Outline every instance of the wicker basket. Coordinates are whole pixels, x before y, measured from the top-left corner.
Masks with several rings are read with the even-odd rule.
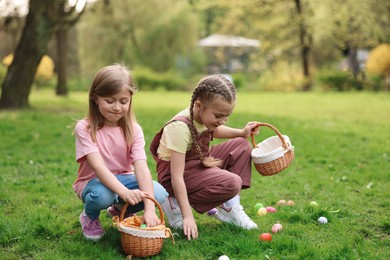
[[[161,224],[157,226],[148,228],[149,227],[141,227],[142,218],[136,215],[123,219],[127,208],[129,204],[127,202],[123,207],[120,216],[113,217],[114,225],[116,225],[118,229],[121,233],[121,240],[123,251],[130,257],[145,257],[155,255],[161,252],[163,244],[164,239],[170,237],[172,238],[172,242],[174,243],[174,239],[172,233],[170,229],[165,227],[164,215],[161,207],[159,203],[153,198],[147,195],[146,198],[153,201],[158,208],[160,216]]]
[[[270,124],[266,123],[258,123],[258,126],[266,126],[270,128],[276,132],[277,136],[272,136],[267,139],[256,145],[254,138],[254,135],[251,135],[252,143],[254,148],[251,153],[252,160],[254,163],[255,167],[260,174],[264,176],[269,176],[274,175],[282,171],[288,167],[294,158],[294,148],[289,140],[288,136],[282,135],[275,127]]]

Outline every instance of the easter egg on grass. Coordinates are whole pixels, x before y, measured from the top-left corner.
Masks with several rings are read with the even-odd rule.
[[[229,257],[225,255],[221,255],[218,259],[219,260],[229,260],[230,258]]]
[[[327,218],[322,216],[318,218],[318,222],[321,224],[327,224],[328,222]]]
[[[276,204],[276,205],[281,206],[282,205],[286,205],[287,201],[286,203],[286,200],[282,199],[283,200],[279,200]]]
[[[288,202],[287,200],[287,205],[290,206],[296,205],[295,204],[295,202],[291,200],[289,200]]]
[[[257,214],[257,215],[262,216],[266,215],[267,213],[267,209],[263,207],[262,207],[258,209]]]
[[[277,223],[273,225],[271,230],[274,234],[282,230],[282,225],[278,223]]]
[[[262,241],[268,241],[268,242],[272,241],[272,235],[269,233],[263,233],[259,236],[259,240]]]
[[[267,212],[270,213],[275,213],[277,210],[273,207],[269,206],[267,207],[266,208]]]
[[[256,211],[257,212],[259,208],[261,208],[265,206],[261,203],[256,203],[254,207]]]
[[[308,204],[313,207],[317,207],[318,205],[319,204],[315,201],[312,201]]]

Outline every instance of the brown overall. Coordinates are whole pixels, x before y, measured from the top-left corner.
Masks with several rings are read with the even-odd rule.
[[[189,201],[192,207],[199,213],[203,213],[227,201],[237,195],[241,189],[250,187],[251,177],[251,158],[250,154],[252,149],[250,143],[244,138],[239,137],[223,143],[215,145],[209,149],[209,145],[212,138],[213,132],[209,131],[205,131],[200,134],[197,131],[197,141],[200,147],[204,157],[210,156],[221,159],[224,164],[220,167],[213,167],[207,168],[202,165],[194,145],[190,150],[186,152],[185,160],[184,179],[186,185]],[[158,158],[157,151],[164,127],[155,136],[151,143],[150,150],[156,162],[158,180],[163,187],[169,192],[170,196],[174,196],[174,192],[171,184],[170,161],[165,161]],[[166,125],[174,121],[182,121],[188,125],[191,124],[190,119],[184,116],[177,116],[167,123]]]

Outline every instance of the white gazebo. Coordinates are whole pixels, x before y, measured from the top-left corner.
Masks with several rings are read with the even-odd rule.
[[[201,47],[205,49],[210,59],[211,65],[209,68],[209,72],[227,73],[231,73],[237,70],[244,69],[247,67],[248,59],[250,53],[254,51],[260,47],[260,41],[239,36],[218,34],[213,34],[201,40],[198,43]]]
[[[252,47],[256,48],[260,46],[260,41],[239,36],[227,35],[217,34],[213,34],[199,41],[199,45],[202,47],[236,47],[240,48],[245,47]]]

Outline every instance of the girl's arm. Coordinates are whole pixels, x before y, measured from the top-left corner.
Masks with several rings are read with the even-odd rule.
[[[245,127],[241,129],[229,127],[224,125],[218,126],[214,132],[214,136],[215,138],[224,139],[229,139],[237,137],[242,137],[246,138],[250,137],[251,134],[258,134],[259,130],[258,125],[257,127],[258,122],[248,122]]]
[[[86,159],[89,164],[91,168],[96,174],[100,181],[111,190],[116,193],[126,202],[127,202],[131,205],[135,205],[142,201],[145,197],[144,193],[138,189],[134,190],[130,190],[126,188],[123,184],[119,182],[112,172],[107,168],[102,157],[101,157],[100,153],[97,152],[86,155]]]
[[[137,160],[133,162],[136,177],[140,190],[141,190],[147,193],[152,197],[154,197],[154,190],[153,183],[150,171],[147,164],[147,160]],[[148,227],[152,227],[160,224],[160,220],[155,212],[155,204],[151,200],[145,199],[144,202],[144,210],[143,221]]]
[[[188,240],[192,238],[196,239],[198,235],[197,226],[193,214],[188,198],[186,186],[184,180],[185,158],[185,154],[183,153],[176,152],[172,150],[171,159],[171,177],[173,190],[183,216],[183,230],[185,235],[186,235]]]

